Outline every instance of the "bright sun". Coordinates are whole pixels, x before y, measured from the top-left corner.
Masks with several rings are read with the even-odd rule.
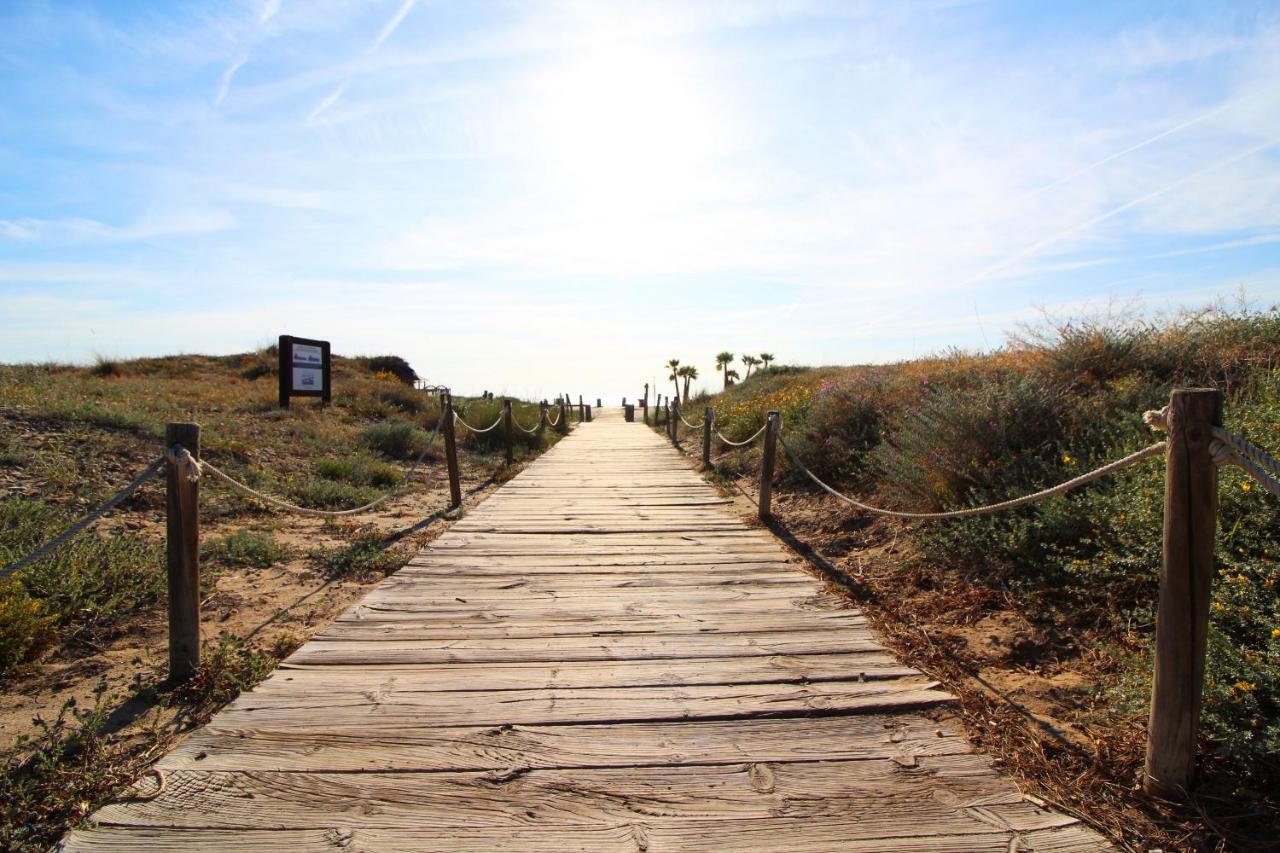
[[[624,221],[646,216],[697,198],[718,140],[722,139],[706,87],[685,58],[671,51],[651,49],[641,45],[613,44],[590,51],[544,78],[539,88],[537,123],[542,130],[542,160],[557,183],[556,194],[580,213]]]

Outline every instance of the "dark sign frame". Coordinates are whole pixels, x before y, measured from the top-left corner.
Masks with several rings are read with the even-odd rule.
[[[279,369],[279,405],[283,408],[288,408],[290,397],[320,397],[323,404],[331,402],[331,370],[330,343],[326,341],[296,337],[288,335],[280,335],[278,341]],[[294,362],[292,348],[296,345],[318,347],[321,351],[321,373],[322,387],[317,390],[295,390],[292,385]]]

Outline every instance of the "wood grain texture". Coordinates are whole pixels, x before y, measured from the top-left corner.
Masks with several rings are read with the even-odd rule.
[[[925,713],[952,700],[926,676],[896,661],[876,640],[863,617],[796,564],[766,530],[746,527],[659,433],[603,408],[290,657],[272,676],[231,704],[159,763],[167,784],[157,797],[151,776],[63,841],[64,850],[282,850],[537,851],[1098,850],[1106,842],[1074,819],[1032,805],[954,730]]]

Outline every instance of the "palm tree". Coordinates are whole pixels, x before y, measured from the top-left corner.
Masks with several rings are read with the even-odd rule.
[[[675,397],[678,401],[680,394],[679,375],[680,361],[677,357],[668,361],[666,365],[670,371],[669,380],[673,381],[675,388]]]
[[[698,379],[698,371],[696,367],[692,365],[680,366],[676,373],[684,379],[683,394],[683,401],[686,406],[689,401],[689,390],[691,380]]]
[[[728,365],[732,363],[735,356],[732,352],[722,351],[716,357],[716,366],[718,371],[724,371],[724,387],[727,388],[729,384]]]
[[[755,365],[759,364],[759,360],[754,356],[745,354],[741,356],[741,362],[747,367],[746,376],[749,377],[752,369]]]
[[[726,370],[726,387],[735,383],[736,380],[739,379],[739,375],[737,371],[733,369]]]
[[[771,362],[775,360],[775,356],[770,353],[760,353],[759,359],[763,366],[762,369],[767,369]]]

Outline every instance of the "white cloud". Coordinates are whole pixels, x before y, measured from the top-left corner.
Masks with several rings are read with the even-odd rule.
[[[246,53],[241,55],[234,61],[225,68],[220,78],[218,88],[214,100],[214,106],[220,106],[229,92],[232,80],[235,74],[249,59],[249,55]]]
[[[212,209],[157,209],[149,211],[137,220],[122,226],[110,225],[94,219],[79,217],[69,217],[58,219],[25,218],[0,220],[0,237],[19,242],[44,243],[104,243],[146,240],[158,238],[209,233],[235,228],[238,222],[228,211]]]

